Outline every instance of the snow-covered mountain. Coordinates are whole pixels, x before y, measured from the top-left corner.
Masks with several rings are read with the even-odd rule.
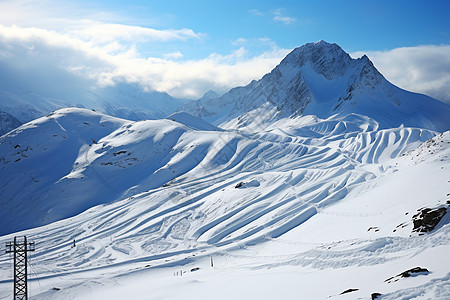
[[[321,41],[316,43],[309,43],[295,49],[283,59],[281,63],[258,81],[253,81],[247,86],[234,88],[219,98],[207,99],[189,104],[182,108],[188,112],[226,128],[240,128],[254,122],[256,116],[263,123],[290,116],[312,114],[324,119],[335,114],[345,115],[353,113],[369,116],[374,119],[384,128],[397,127],[401,125],[443,131],[450,129],[450,107],[430,97],[405,91],[388,82],[377,70],[366,55],[358,59],[353,59],[337,45]]]
[[[285,284],[285,275],[301,281],[308,279],[301,274],[312,274],[318,281],[302,288],[307,298],[323,298],[357,287],[361,297],[372,292],[392,293],[403,288],[414,294],[427,289],[438,282],[446,282],[448,266],[439,259],[449,250],[449,218],[444,218],[433,232],[424,236],[413,234],[415,216],[418,210],[448,207],[446,197],[449,172],[449,132],[438,135],[434,131],[409,127],[380,129],[377,122],[365,116],[350,114],[343,118],[336,116],[325,119],[309,116],[299,116],[278,121],[272,127],[257,133],[241,133],[218,128],[185,113],[176,114],[162,120],[133,122],[110,117],[88,110],[72,108],[62,110],[24,125],[0,138],[2,191],[0,217],[3,234],[29,227],[36,228],[0,237],[1,244],[16,235],[27,235],[37,241],[38,251],[32,260],[39,278],[40,290],[34,286],[34,299],[82,299],[93,291],[118,300],[133,287],[125,282],[137,271],[141,279],[157,275],[159,284],[179,287],[158,292],[152,284],[151,292],[175,299],[187,289],[197,296],[196,284],[174,282],[174,273],[201,267],[197,274],[184,273],[186,280],[203,280],[209,294],[216,289],[216,284],[225,284],[227,276],[250,276],[235,288],[241,294],[249,285],[255,289],[258,283],[250,279],[255,274],[284,287],[286,295],[294,296],[298,290]],[[419,278],[387,284],[384,280],[417,266],[428,268]],[[0,269],[5,272],[10,269],[9,257],[1,256]],[[8,281],[0,281],[2,295],[10,288]],[[277,290],[267,286],[263,292],[273,298]],[[111,285],[124,287],[111,294],[107,291]],[[321,280],[332,280],[335,284],[322,288]],[[218,298],[240,297],[228,291]],[[138,290],[136,298],[144,297],[149,290]],[[331,273],[351,281],[328,278]],[[208,267],[212,255],[215,267]],[[263,294],[255,290],[250,298]],[[75,238],[77,247],[70,248]],[[363,272],[364,276],[348,277]]]
[[[108,203],[176,182],[190,181],[205,174],[223,177],[233,169],[230,175],[240,177],[241,172],[265,172],[265,164],[278,165],[287,171],[288,161],[301,159],[306,155],[309,161],[318,153],[319,158],[306,165],[316,168],[331,162],[344,169],[355,163],[376,163],[399,156],[409,149],[433,137],[435,132],[425,129],[403,128],[380,130],[377,122],[364,116],[352,114],[342,118],[335,116],[325,120],[308,116],[280,120],[262,132],[243,135],[234,131],[225,131],[187,113],[177,113],[165,119],[135,122],[111,117],[85,109],[69,108],[60,110],[26,124],[0,138],[0,177],[4,178],[1,193],[0,229],[2,234],[42,225],[75,215],[95,205]],[[348,186],[352,171],[347,171],[345,175],[344,185],[338,184],[339,189]],[[313,202],[319,205],[326,196],[322,195]],[[340,177],[331,172],[330,179],[336,180]],[[360,175],[355,176],[358,183]]]
[[[9,114],[2,111],[0,111],[0,136],[20,126],[22,123],[15,118]]]
[[[26,84],[22,86],[10,85],[0,83],[0,109],[10,114],[22,122],[28,122],[40,117],[44,116],[55,110],[67,107],[75,107],[91,109],[110,115],[131,120],[140,120],[164,118],[177,110],[177,108],[184,104],[186,100],[173,98],[169,94],[153,91],[144,91],[141,87],[136,84],[128,83],[117,83],[113,86],[101,87],[83,87],[76,91],[63,88],[57,92],[45,90],[38,90],[32,87],[28,90]]]
[[[30,288],[32,299],[199,299],[297,299],[374,299],[381,295],[382,299],[448,299],[450,278],[447,254],[450,250],[450,224],[448,182],[450,175],[450,133],[447,119],[442,116],[449,108],[428,97],[403,91],[389,84],[365,57],[353,60],[337,46],[322,42],[297,48],[271,73],[245,87],[236,88],[221,97],[198,101],[195,110],[203,119],[181,111],[159,120],[131,121],[80,108],[64,108],[25,124],[0,137],[0,245],[17,236],[27,236],[36,242],[36,251],[32,255],[33,274]],[[0,295],[9,295],[12,288],[10,257],[0,253],[0,272],[9,279],[0,279]]]

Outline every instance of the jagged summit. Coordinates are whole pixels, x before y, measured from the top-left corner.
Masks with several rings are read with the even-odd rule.
[[[280,64],[280,66],[291,65],[303,66],[308,63],[313,67],[314,71],[325,76],[328,79],[333,79],[343,75],[352,61],[352,58],[340,47],[336,44],[331,44],[324,41],[320,41],[315,43],[308,43],[300,47],[296,48],[285,57]]]
[[[218,98],[221,96],[218,93],[213,90],[209,90],[199,99],[203,100],[210,99]]]
[[[245,122],[251,122],[258,116],[260,122],[301,115],[314,115],[323,119],[335,115],[360,114],[375,119],[384,128],[402,126],[420,127],[444,132],[450,128],[450,122],[447,117],[450,113],[450,107],[430,97],[406,91],[395,86],[385,79],[365,54],[360,58],[354,59],[336,44],[320,41],[316,43],[308,43],[293,50],[270,72],[257,81],[255,80],[246,86],[234,88],[220,98],[198,101],[193,105],[183,107],[190,113],[223,127],[245,126]],[[247,121],[245,114],[251,115]],[[239,121],[233,120],[239,117]]]

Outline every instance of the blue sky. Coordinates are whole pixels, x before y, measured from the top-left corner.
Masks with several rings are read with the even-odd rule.
[[[210,88],[222,92],[234,86],[246,84],[270,71],[289,51],[305,43],[321,40],[337,43],[354,57],[366,53],[387,78],[403,88],[424,93],[450,102],[450,56],[450,22],[448,16],[450,1],[420,1],[416,0],[340,1],[336,0],[316,1],[254,1],[250,0],[206,1],[195,0],[117,1],[96,0],[84,1],[28,0],[0,1],[0,58],[12,67],[18,62],[29,61],[38,68],[40,60],[47,65],[53,61],[55,68],[63,68],[68,72],[74,72],[93,79],[100,85],[112,85],[119,81],[137,82],[145,88],[167,92],[177,97],[197,98]],[[12,48],[25,50],[8,53]]]
[[[182,51],[187,58],[202,58],[214,52],[226,54],[239,46],[238,39],[245,39],[248,43],[244,43],[255,55],[259,51],[264,51],[265,46],[257,42],[262,39],[269,39],[281,48],[291,49],[306,43],[323,39],[330,42],[336,42],[347,51],[380,50],[431,44],[450,44],[450,1],[445,0],[437,1],[412,0],[342,1],[335,0],[319,1],[267,1],[262,0],[256,1],[241,0],[215,1],[194,0],[186,1],[163,0],[153,1],[87,1],[81,6],[94,11],[110,12],[113,16],[104,15],[104,22],[122,21],[127,24],[164,30],[169,28],[174,29],[188,28],[198,33],[204,34],[201,40],[188,43],[174,43],[163,45],[175,51]],[[158,55],[158,51],[163,51],[163,46],[152,44],[155,50],[148,50],[148,54]],[[119,20],[110,19],[118,16]]]

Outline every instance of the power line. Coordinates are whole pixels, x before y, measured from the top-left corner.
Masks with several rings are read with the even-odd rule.
[[[38,282],[41,293],[42,291],[42,287],[38,276],[36,271],[31,263],[31,259],[29,259],[28,262],[28,264],[31,270],[34,274],[34,275],[36,278],[36,279]]]

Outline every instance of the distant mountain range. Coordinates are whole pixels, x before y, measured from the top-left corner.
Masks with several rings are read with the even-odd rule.
[[[384,128],[402,125],[444,131],[450,128],[448,117],[450,110],[449,106],[430,97],[402,90],[389,82],[377,70],[366,55],[358,59],[353,59],[337,45],[321,41],[316,43],[309,43],[295,49],[283,59],[281,63],[258,81],[254,80],[246,86],[237,87],[220,96],[213,91],[208,91],[201,99],[189,102],[185,99],[176,99],[167,94],[153,91],[145,91],[137,84],[121,82],[113,86],[99,88],[63,89],[42,90],[24,85],[10,84],[6,81],[0,84],[0,111],[4,111],[23,123],[45,115],[57,109],[68,107],[77,107],[91,109],[113,116],[133,120],[139,120],[163,118],[177,111],[184,111],[218,125],[229,128],[245,127],[257,118],[259,123],[290,116],[309,115],[325,118],[336,114],[343,115],[354,113],[365,115],[375,119]]]
[[[27,89],[27,86],[6,86],[5,83],[0,82],[0,110],[5,112],[13,116],[21,122],[24,123],[46,115],[55,110],[67,107],[75,107],[91,109],[113,116],[124,118],[131,120],[139,120],[163,118],[177,110],[177,108],[184,104],[188,100],[175,98],[165,93],[150,91],[146,91],[137,84],[127,83],[119,83],[113,86],[101,87],[94,88],[89,86],[79,90],[66,89],[61,88],[57,93],[51,90],[43,90]]]

